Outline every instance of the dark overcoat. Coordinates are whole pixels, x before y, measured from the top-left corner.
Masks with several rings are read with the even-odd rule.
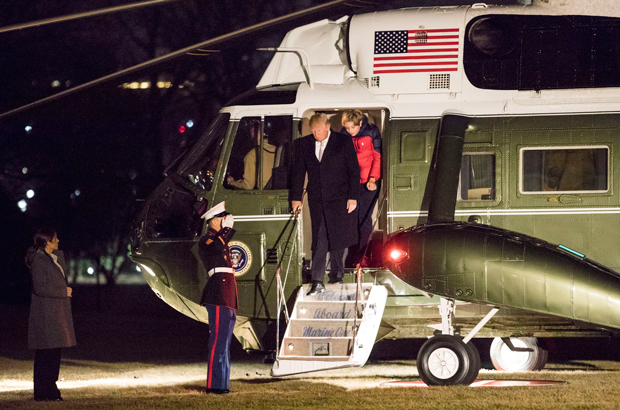
[[[29,252],[26,261],[30,269],[32,280],[32,292],[29,321],[28,336],[28,344],[30,349],[49,349],[76,346],[71,307],[71,300],[67,295],[67,282],[66,277],[50,256],[43,249]],[[66,274],[67,270],[62,250],[53,252],[58,257],[58,261]]]
[[[228,243],[236,231],[231,228],[225,227],[219,231],[209,228],[206,234],[200,239],[199,246],[199,253],[207,274],[212,268],[223,267],[233,268],[233,264]],[[236,280],[233,272],[215,272],[207,281],[201,297],[200,305],[215,305],[224,306],[233,309],[238,309],[238,300]]]
[[[316,250],[320,218],[325,217],[328,240],[331,251],[337,251],[358,243],[357,210],[349,214],[347,210],[347,202],[350,198],[359,202],[360,176],[360,171],[355,150],[350,137],[331,131],[328,142],[324,149],[321,162],[316,158],[315,147],[316,140],[313,135],[306,136],[296,141],[295,154],[292,177],[291,200],[301,201],[306,172],[308,176],[308,183],[306,188],[312,223],[312,250]]]

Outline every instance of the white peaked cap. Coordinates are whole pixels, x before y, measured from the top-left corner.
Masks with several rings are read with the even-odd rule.
[[[222,201],[206,212],[202,217],[203,218],[207,220],[217,216],[224,216],[229,214],[225,209],[225,201]]]

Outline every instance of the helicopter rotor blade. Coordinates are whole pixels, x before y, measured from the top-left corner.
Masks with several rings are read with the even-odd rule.
[[[99,78],[85,83],[72,88],[5,112],[0,114],[1,119],[14,115],[92,87],[170,60],[201,49],[213,50],[214,46],[228,43],[241,37],[252,35],[267,29],[313,16],[317,18],[326,18],[337,12],[339,8],[350,12],[353,7],[368,8],[371,4],[376,7],[377,3],[366,0],[333,0],[329,2],[285,15],[216,37],[181,49]]]
[[[0,27],[0,34],[12,31],[21,30],[26,28],[37,27],[50,24],[74,20],[128,10],[151,6],[166,3],[175,2],[180,0],[152,0],[148,1],[113,7],[85,12],[39,20],[31,22],[12,25],[4,27]]]

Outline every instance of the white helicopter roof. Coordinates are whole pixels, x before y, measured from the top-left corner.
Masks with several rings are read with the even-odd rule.
[[[337,21],[324,20],[294,29],[287,34],[259,83],[257,89],[293,84],[299,84],[296,104],[314,106],[350,106],[352,102],[359,106],[388,106],[395,117],[408,117],[413,112],[421,116],[439,116],[448,108],[453,111],[484,115],[548,112],[620,111],[620,95],[618,88],[566,89],[531,91],[481,89],[473,86],[464,73],[463,58],[467,25],[474,18],[485,15],[574,15],[620,17],[620,1],[600,0],[534,0],[531,5],[493,6],[482,4],[467,6],[409,8],[371,13],[345,17]]]

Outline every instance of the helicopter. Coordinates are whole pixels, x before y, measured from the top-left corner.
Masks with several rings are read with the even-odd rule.
[[[197,253],[198,241],[207,228],[201,216],[207,208],[223,201],[235,217],[237,233],[232,244],[240,306],[234,334],[247,351],[276,354],[276,365],[286,360],[285,348],[298,352],[291,333],[285,333],[280,351],[280,303],[300,314],[311,252],[310,223],[306,203],[297,219],[291,208],[289,193],[294,141],[309,133],[308,118],[315,113],[326,113],[335,131],[340,130],[342,111],[359,108],[383,135],[382,175],[384,180],[373,218],[376,222],[369,246],[370,266],[356,269],[360,281],[386,290],[382,301],[365,303],[364,310],[374,304],[375,328],[364,343],[366,347],[383,338],[429,338],[418,354],[417,367],[422,380],[431,385],[470,384],[480,369],[480,355],[470,342],[473,337],[494,337],[490,355],[495,368],[512,371],[540,370],[546,364],[547,352],[536,338],[614,335],[620,327],[618,300],[620,260],[616,253],[619,206],[617,179],[613,171],[620,159],[614,147],[620,125],[618,47],[612,39],[620,28],[620,7],[609,1],[595,4],[564,0],[532,1],[506,6],[479,5],[405,8],[321,20],[292,29],[279,46],[264,51],[276,53],[256,88],[230,101],[195,145],[167,169],[165,179],[146,201],[134,225],[132,256],[156,295],[183,314],[207,324],[207,313],[198,303],[207,278]],[[252,189],[238,189],[227,182],[240,176],[245,154],[266,141],[278,148],[270,175],[258,172]],[[317,349],[299,362],[329,360],[338,343],[329,336],[326,342],[315,341]],[[275,376],[334,367],[298,367],[284,374],[274,365]],[[345,276],[345,285],[357,283],[354,269]],[[351,287],[341,287],[348,302]],[[282,285],[280,267],[287,267]],[[265,159],[258,154],[257,171]],[[338,367],[346,362],[333,356]]]

